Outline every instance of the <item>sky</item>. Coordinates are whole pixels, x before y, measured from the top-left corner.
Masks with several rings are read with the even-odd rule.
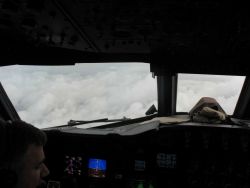
[[[148,108],[154,103],[157,108],[157,88],[156,81],[150,72],[149,64],[143,63],[110,63],[106,64],[78,64],[74,66],[63,66],[57,67],[49,66],[17,66],[19,65],[0,67],[0,80],[19,115],[22,119],[40,128],[66,124],[70,120],[90,120],[104,118],[114,119],[123,117],[134,118],[144,116]],[[205,96],[214,97],[228,114],[232,114],[245,77],[236,77],[193,75],[180,74],[178,82],[177,103],[177,111],[184,111],[188,112],[198,101],[201,97]]]

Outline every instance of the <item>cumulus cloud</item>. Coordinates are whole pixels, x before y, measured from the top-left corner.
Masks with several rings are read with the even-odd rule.
[[[153,79],[149,70],[149,65],[142,63],[119,63],[110,64],[80,64],[73,66],[62,66],[58,67],[44,66],[9,66],[0,68],[0,79],[9,97],[21,118],[41,128],[66,124],[70,119],[77,120],[90,120],[104,118],[114,119],[126,117],[133,118],[144,116],[148,108],[153,104],[157,105],[157,90],[156,79]],[[211,76],[184,74],[180,74],[178,82],[177,103],[177,111],[181,111],[188,112],[198,101],[202,97],[206,96],[215,98],[228,114],[232,114],[245,77]]]
[[[78,120],[90,120],[102,118],[121,118],[125,117],[132,118],[144,116],[147,109],[153,104],[157,104],[156,85],[156,80],[153,79],[149,71],[149,64],[137,63],[139,64],[80,64],[75,66],[57,67],[18,66],[4,67],[0,68],[0,79],[6,91],[19,114],[22,119],[35,125],[41,128],[65,124],[71,119]]]
[[[179,77],[177,96],[177,111],[186,112],[190,111],[193,106],[198,102],[201,97],[210,97],[215,98],[225,111],[229,115],[233,114],[238,98],[240,94],[241,90],[245,77],[241,76],[224,76],[214,75],[184,74],[180,74]]]

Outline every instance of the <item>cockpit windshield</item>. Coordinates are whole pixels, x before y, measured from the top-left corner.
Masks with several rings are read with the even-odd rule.
[[[145,116],[145,112],[154,104],[157,105],[157,88],[156,81],[150,72],[149,64],[143,63],[86,63],[69,66],[21,66],[19,65],[0,67],[0,80],[4,88],[15,108],[22,120],[26,121],[35,125],[40,128],[47,128],[67,124],[71,119],[88,121],[89,120],[105,118],[114,119],[118,119],[135,118]],[[87,128],[91,125],[86,124],[81,128]]]
[[[0,67],[0,80],[8,96],[22,120],[29,122],[40,128],[46,128],[72,124],[76,125],[80,128],[86,128],[104,125],[114,122],[113,120],[123,121],[135,118],[143,117],[149,108],[153,105],[157,106],[157,79],[154,79],[151,74],[149,64],[145,63],[84,63],[80,64],[63,66],[23,66],[17,65]],[[239,97],[245,77],[240,76],[203,75],[199,74],[178,74],[176,112],[189,112],[194,105],[203,97],[211,97],[215,98],[228,115],[232,115]]]

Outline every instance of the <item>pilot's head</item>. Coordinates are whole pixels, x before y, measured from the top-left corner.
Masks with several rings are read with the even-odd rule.
[[[25,122],[21,121],[15,121],[11,123],[7,123],[3,121],[0,121],[0,179],[5,187],[24,188],[35,188],[44,183],[42,178],[48,175],[49,171],[44,162],[45,158],[43,148],[46,142],[47,138],[44,132],[37,128]]]

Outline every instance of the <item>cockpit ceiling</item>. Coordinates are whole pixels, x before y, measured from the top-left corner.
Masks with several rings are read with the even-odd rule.
[[[250,47],[250,14],[247,6],[237,1],[202,0],[135,0],[133,1],[121,0],[11,0],[0,0],[0,6],[1,10],[0,14],[1,48],[7,52],[11,52],[9,56],[20,55],[25,59],[22,54],[28,50],[36,48],[39,49],[56,49],[61,48],[75,50],[82,52],[105,54],[137,54],[138,56],[153,53],[162,53],[171,56],[214,56],[220,56],[224,57],[229,55],[239,57],[247,54]],[[21,48],[23,52],[15,52]]]

